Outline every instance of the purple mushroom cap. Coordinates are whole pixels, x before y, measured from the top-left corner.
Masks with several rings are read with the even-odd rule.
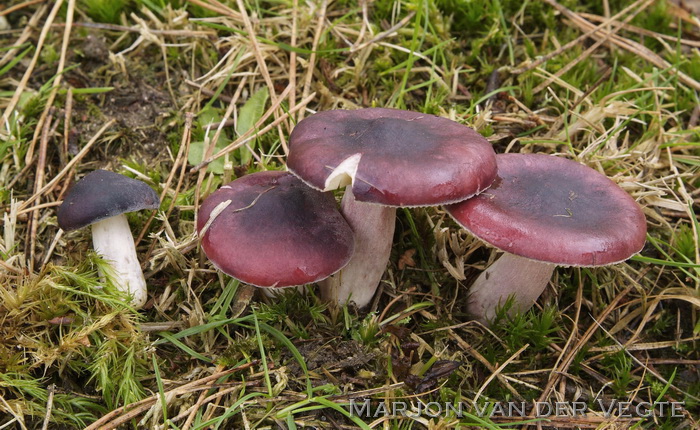
[[[286,172],[270,171],[249,174],[223,186],[205,199],[199,211],[197,229],[199,233],[209,224],[201,239],[202,248],[214,265],[227,274],[246,283],[261,287],[281,287],[301,285],[321,280],[335,273],[347,264],[354,250],[354,239],[352,230],[337,209],[332,194],[311,189],[294,176]],[[213,213],[216,217],[210,222]]]
[[[57,220],[60,227],[66,231],[75,230],[100,221],[125,213],[146,209],[156,209],[160,206],[159,198],[155,191],[145,183],[110,171],[102,170],[95,170],[82,178],[71,188],[57,212]]]
[[[489,190],[474,198],[446,208],[456,221],[477,237],[503,251],[531,259],[560,265],[581,266],[602,266],[626,260],[641,250],[646,240],[646,221],[640,207],[633,198],[607,177],[590,168],[570,160],[542,154],[500,154],[496,157],[498,164],[498,176]]]
[[[336,110],[320,112],[301,121],[293,130],[290,137],[290,151],[287,163],[289,170],[313,187],[324,191],[329,176],[342,162],[353,157],[360,157],[351,189],[357,201],[376,203],[391,206],[431,206],[462,201],[488,188],[496,174],[495,154],[489,142],[474,130],[451,120],[428,114],[384,108],[367,108],[356,110]]]

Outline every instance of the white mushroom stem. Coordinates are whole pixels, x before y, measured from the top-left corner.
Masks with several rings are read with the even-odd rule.
[[[147,297],[146,283],[137,256],[133,237],[125,214],[121,214],[92,224],[93,245],[96,252],[106,260],[114,270],[114,280],[118,288],[132,296],[131,304],[136,308],[140,308],[145,304]]]
[[[355,251],[350,261],[341,271],[320,283],[322,297],[328,301],[333,301],[343,304],[351,300],[360,308],[369,304],[378,286],[389,260],[395,226],[396,208],[356,201],[350,187],[347,187],[341,205],[341,211],[355,234]]]
[[[544,290],[551,278],[556,265],[537,261],[517,256],[513,254],[505,253],[479,276],[470,289],[468,310],[475,318],[483,323],[488,323],[495,317],[497,307],[504,305],[509,296],[514,296],[513,306],[509,311],[509,315],[529,310]]]

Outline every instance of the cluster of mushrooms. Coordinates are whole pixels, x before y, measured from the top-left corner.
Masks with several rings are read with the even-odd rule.
[[[503,256],[484,271],[471,286],[468,310],[480,321],[488,323],[510,295],[515,299],[511,312],[528,310],[544,290],[556,266],[603,266],[623,261],[642,250],[646,236],[646,220],[636,201],[602,173],[570,160],[542,154],[495,154],[491,144],[474,130],[445,118],[415,112],[381,108],[323,111],[300,121],[289,136],[288,172],[271,171],[249,174],[221,187],[205,199],[197,216],[197,228],[204,253],[218,269],[243,282],[267,289],[318,283],[324,300],[367,306],[373,297],[389,261],[397,207],[444,206],[454,220],[480,240],[505,252]],[[128,199],[118,211],[125,212],[158,204],[154,193],[136,204]],[[331,191],[346,186],[339,212]],[[59,210],[59,223],[65,229],[89,223],[61,221],[67,210]],[[141,294],[132,286],[124,288],[140,301],[145,299],[145,283]],[[63,206],[70,202],[73,194],[95,171],[76,184]],[[130,276],[127,285],[141,283],[142,276]],[[125,258],[106,255],[105,259],[130,260],[136,256]]]

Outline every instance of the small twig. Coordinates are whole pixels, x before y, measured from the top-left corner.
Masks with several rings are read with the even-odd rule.
[[[579,429],[588,428],[592,429],[611,428],[631,428],[630,425],[640,420],[640,418],[636,418],[614,417],[614,422],[619,424],[622,427],[611,427],[611,423],[612,417],[588,415],[584,416],[560,416],[558,417],[553,414],[544,418],[538,415],[515,416],[495,415],[489,418],[495,423],[512,423],[533,420],[544,420],[544,422],[535,422],[522,426],[525,428],[532,426],[537,426],[541,425],[545,428],[552,428],[557,429],[572,428]]]
[[[371,28],[368,17],[369,14],[368,9],[368,0],[360,0],[361,10],[362,10],[361,27],[355,43],[350,47],[356,46],[363,41],[368,30],[368,28],[371,34]]]
[[[59,229],[56,234],[48,249],[46,250],[44,258],[42,262],[42,267],[46,265],[49,261],[54,251],[57,244],[58,244],[64,233],[64,230],[60,229]]]
[[[692,128],[696,127],[700,118],[700,105],[696,105],[693,110],[690,118],[688,122],[688,128]]]
[[[180,175],[174,191],[174,196],[165,214],[166,219],[171,214],[177,202],[176,198],[179,194],[187,171],[187,162],[189,155],[192,131],[192,123],[194,115],[188,112],[186,115],[185,127],[183,133],[183,139],[184,149],[180,161]]]
[[[289,86],[292,88],[288,98],[289,109],[294,109],[296,102],[296,89],[297,75],[296,71],[297,65],[297,54],[295,50],[291,50],[289,58],[290,59],[289,70]],[[293,0],[292,9],[292,24],[290,45],[295,49],[297,44],[298,20],[298,0]]]
[[[649,30],[626,23],[621,23],[618,21],[613,21],[612,23],[617,25],[622,24],[620,27],[625,30],[647,36],[666,40],[693,47],[700,47],[700,42],[693,40],[679,38],[675,36],[671,36]],[[594,14],[582,12],[579,15],[589,20],[596,22],[601,22],[605,21],[605,18]]]
[[[44,121],[46,121],[56,96],[63,77],[63,73],[65,66],[72,27],[73,18],[76,0],[68,0],[66,19],[66,25],[64,31],[59,59],[55,77],[52,83],[51,90],[47,99],[44,110],[38,120],[36,126],[36,130],[27,150],[24,161],[28,163],[32,160],[34,148],[39,138],[39,131],[42,127]],[[52,19],[45,24],[45,27],[49,27],[53,21]],[[60,0],[55,4],[59,5],[64,0]]]
[[[223,15],[227,15],[232,18],[238,21],[242,21],[240,14],[223,5],[217,1],[213,0],[216,5],[212,5],[204,1],[198,0],[189,0],[189,2],[196,5],[217,13]]]
[[[72,24],[78,27],[91,28],[110,31],[140,33],[146,31],[155,35],[178,37],[207,37],[216,36],[216,32],[209,30],[161,30],[138,26],[130,27],[120,25],[101,23],[80,22]],[[66,25],[60,23],[59,24],[55,24],[52,26],[59,27]]]
[[[277,187],[276,185],[273,185],[259,193],[254,199],[251,203],[243,207],[234,210],[230,213],[237,213],[250,208],[254,206],[263,195]]]
[[[572,111],[589,96],[601,85],[608,80],[612,72],[612,67],[607,67],[599,79],[584,92],[584,94],[579,97],[569,109],[569,111]]]
[[[175,329],[182,329],[185,325],[184,321],[165,321],[161,322],[149,322],[140,324],[139,327],[140,331],[145,332],[154,332],[171,331]]]
[[[9,14],[27,7],[33,5],[45,2],[47,0],[29,0],[24,2],[5,9],[0,10],[0,16],[8,15]]]
[[[485,91],[486,94],[490,93],[500,88],[501,84],[500,73],[499,69],[494,69],[490,75],[487,81],[487,85]],[[498,95],[497,93],[490,96],[488,100],[493,101],[497,99]]]
[[[49,425],[53,407],[54,396],[56,388],[55,384],[51,384],[48,388],[48,396],[44,421],[42,426],[42,430],[47,430]]]
[[[51,125],[52,118],[50,115],[42,126],[40,147],[37,164],[37,170],[34,183],[34,193],[37,193],[39,189],[43,186],[46,164],[46,158],[49,136],[49,132]],[[39,211],[35,210],[32,215],[30,226],[27,230],[29,237],[28,262],[27,266],[31,273],[34,267],[34,263],[37,231],[39,218]],[[36,200],[36,204],[40,204],[41,198],[39,195]]]
[[[314,31],[314,38],[312,44],[312,53],[310,54],[306,72],[302,94],[302,98],[306,99],[310,91],[316,60],[316,53],[323,31],[323,26],[326,18],[327,0],[323,0],[321,4],[321,10],[319,14],[317,25]],[[300,121],[305,117],[305,110],[301,110],[297,116],[297,120]]]
[[[234,386],[223,389],[219,389],[219,391],[207,397],[202,398],[201,404],[199,403],[190,407],[176,416],[172,418],[172,422],[176,422],[187,416],[189,421],[189,416],[195,416],[202,404],[210,403],[211,401],[220,399],[222,397],[232,392],[239,390],[243,387],[256,387],[261,385],[261,381],[249,381],[238,383]],[[212,383],[210,387],[203,388],[202,395],[206,395],[207,391],[211,388],[215,387],[218,384]],[[186,426],[183,426],[183,430],[185,430]]]
[[[23,275],[24,273],[25,272],[20,269],[18,269],[6,263],[2,260],[0,258],[0,266],[1,266],[7,270],[19,275]]]
[[[222,127],[232,127],[236,126],[236,120],[232,119],[227,119],[227,120],[216,122],[211,124],[210,127],[213,129],[218,129]],[[216,145],[212,145],[212,149],[214,146]],[[214,140],[213,138],[212,141]]]
[[[603,2],[604,16],[606,21],[612,21],[611,18],[611,12],[609,2],[609,0],[603,0]],[[605,25],[606,31],[610,33],[614,31],[611,26],[610,23]],[[612,49],[610,49],[610,50],[612,54]],[[619,29],[619,26],[616,28]]]
[[[63,129],[64,136],[62,149],[61,154],[61,162],[65,163],[68,158],[69,144],[71,129],[71,124],[73,105],[73,93],[72,88],[69,88],[66,95],[64,117],[64,131]]]
[[[197,83],[190,80],[184,80],[186,84],[196,88],[204,95],[208,97],[212,97],[216,95],[216,92],[209,89]],[[220,100],[226,103],[232,103],[232,98],[222,94],[220,94],[216,97]]]

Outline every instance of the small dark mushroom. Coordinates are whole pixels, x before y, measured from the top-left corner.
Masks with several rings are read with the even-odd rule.
[[[159,198],[153,189],[143,182],[110,171],[96,170],[85,176],[71,188],[58,210],[57,217],[59,226],[66,232],[92,225],[93,248],[114,268],[115,281],[118,287],[132,296],[131,304],[138,309],[146,302],[147,293],[145,280],[137,256],[133,237],[125,214],[144,209],[157,209],[159,205]]]

